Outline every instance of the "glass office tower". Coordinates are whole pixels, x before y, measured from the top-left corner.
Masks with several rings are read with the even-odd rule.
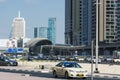
[[[38,27],[34,27],[34,38],[37,38],[38,36]]]
[[[77,45],[90,45],[91,41],[91,0],[65,0],[65,40],[66,44]]]
[[[47,38],[47,27],[35,27],[34,30],[34,38],[38,38],[36,37],[41,38]]]
[[[47,38],[47,27],[39,27],[39,37],[42,38]]]
[[[49,18],[48,23],[48,30],[47,35],[48,39],[52,41],[53,44],[57,43],[56,42],[56,18]]]
[[[72,33],[72,8],[71,10],[72,6],[72,0],[65,0],[65,42],[66,44],[70,44],[70,46],[73,42],[72,38],[73,40],[72,36],[73,38]]]

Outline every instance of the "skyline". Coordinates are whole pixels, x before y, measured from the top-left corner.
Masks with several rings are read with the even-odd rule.
[[[65,1],[63,0],[49,0],[51,1],[45,0],[10,0],[12,1],[6,0],[0,0],[0,7],[2,12],[0,14],[0,38],[2,39],[9,38],[11,30],[12,30],[12,23],[14,18],[18,16],[18,13],[19,9],[21,13],[21,17],[23,17],[25,19],[26,23],[26,37],[29,38],[33,38],[34,36],[34,27],[39,27],[43,26],[48,27],[48,19],[52,17],[56,17],[56,22],[57,20],[56,26],[57,24],[56,29],[56,43],[58,43],[63,44],[64,42],[64,25],[65,5],[64,6]]]

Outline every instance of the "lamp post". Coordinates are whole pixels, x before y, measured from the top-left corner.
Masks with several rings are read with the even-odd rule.
[[[93,56],[94,44],[94,40],[92,40],[92,41],[91,45],[92,43],[91,50],[91,80],[93,80]]]
[[[93,72],[98,73],[99,73],[98,68],[98,2],[99,4],[98,0],[96,0],[96,60],[95,71]]]

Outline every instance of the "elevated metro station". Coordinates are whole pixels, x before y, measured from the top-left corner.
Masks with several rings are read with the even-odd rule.
[[[45,38],[35,38],[33,39],[28,42],[27,41],[26,47],[29,48],[29,55],[39,55],[37,54],[42,53],[44,55],[52,55],[50,54],[55,55],[69,55],[73,53],[74,53],[75,49],[76,48],[70,45],[59,44],[55,44],[53,45],[51,41]]]
[[[35,39],[31,39],[31,40],[27,42],[26,47],[30,48],[29,49],[29,54],[32,55],[36,55],[40,53],[41,45],[52,45],[52,42],[49,40],[45,38],[33,38]]]
[[[53,45],[51,41],[47,39],[43,38],[36,38],[34,39],[33,39],[28,42],[26,47],[30,48],[29,49],[30,56],[31,55],[39,55],[37,54],[42,53],[44,55],[52,55],[50,54],[55,55],[71,55],[71,56],[75,54],[77,52],[78,55],[91,55],[91,46],[76,46],[61,44],[55,44]],[[116,50],[120,50],[120,45],[118,44],[99,44],[99,55],[112,55],[113,51]],[[94,46],[94,56],[95,54],[95,44]]]

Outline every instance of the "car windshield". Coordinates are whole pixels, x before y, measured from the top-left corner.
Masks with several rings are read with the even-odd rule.
[[[80,65],[75,62],[65,62],[64,65],[65,67],[76,68],[82,68]]]
[[[9,58],[8,57],[4,57],[5,62],[6,61],[9,61]]]

